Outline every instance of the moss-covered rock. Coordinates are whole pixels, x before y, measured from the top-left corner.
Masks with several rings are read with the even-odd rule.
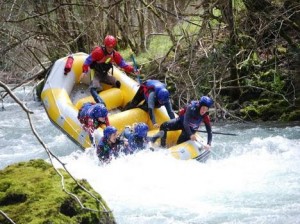
[[[297,110],[293,111],[288,111],[281,116],[280,119],[282,121],[299,121],[300,119],[300,110]]]
[[[286,101],[269,98],[269,99],[265,98],[257,100],[253,100],[252,102],[247,101],[247,104],[244,104],[242,110],[241,108],[240,113],[243,117],[243,119],[248,120],[256,120],[271,121],[280,120],[280,119],[280,117],[288,111],[288,104]],[[289,121],[293,121],[291,120],[285,119],[281,119],[282,120]]]
[[[108,207],[99,194],[98,195],[85,180],[78,181],[94,195],[99,199],[96,200],[80,188],[66,172],[60,171],[64,176],[64,181],[65,189],[75,195],[81,202],[86,209],[82,208],[75,198],[63,191],[60,177],[51,165],[42,160],[32,160],[30,161],[9,166],[0,171],[0,209],[5,213],[16,223],[36,224],[45,223],[53,224],[60,223],[79,224],[99,223],[108,224],[115,223],[114,218]],[[10,223],[4,217],[0,215],[0,224]]]

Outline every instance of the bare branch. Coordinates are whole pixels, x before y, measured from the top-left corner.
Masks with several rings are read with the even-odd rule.
[[[1,215],[8,221],[12,224],[15,224],[15,222],[10,218],[1,210],[0,211]]]
[[[0,86],[4,88],[11,97],[19,104],[26,113],[33,114],[33,112],[26,107],[11,91],[10,88],[1,81],[0,82]]]

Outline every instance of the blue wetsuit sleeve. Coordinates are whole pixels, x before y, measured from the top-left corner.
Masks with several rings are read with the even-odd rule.
[[[155,115],[154,116],[155,100],[155,92],[151,92],[148,97],[147,104],[148,102],[148,110],[150,118],[153,124],[157,123],[156,122]]]
[[[170,119],[176,118],[175,117],[174,112],[173,112],[170,100],[165,104],[164,105],[166,109]]]
[[[86,65],[90,66],[92,62],[92,58],[90,54],[86,59],[84,63]]]
[[[128,65],[124,59],[122,58],[119,64],[117,65],[120,66],[122,68],[127,67],[125,66],[129,66]]]

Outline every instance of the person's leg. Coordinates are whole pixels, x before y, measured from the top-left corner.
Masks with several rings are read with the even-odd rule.
[[[176,119],[173,119],[163,123],[160,127],[160,131],[164,131],[164,133],[161,139],[161,146],[163,147],[167,146],[166,145],[167,132],[173,130],[180,130],[182,127],[181,123],[179,119],[175,118]]]
[[[133,98],[124,108],[124,110],[132,109],[133,108],[137,107],[140,102],[144,100],[144,95],[143,88],[141,85]]]
[[[179,144],[188,140],[189,140],[189,136],[187,135],[185,131],[182,131],[177,141],[177,144]]]
[[[100,80],[98,74],[95,74],[95,75],[91,83],[90,88],[90,92],[93,98],[96,103],[101,103],[105,105],[104,101],[103,100],[98,94],[98,91],[99,93],[102,89],[102,85],[101,87]]]
[[[96,103],[100,103],[105,105],[106,107],[106,105],[102,98],[98,95],[97,88],[92,87],[91,89],[90,87],[90,92],[94,99]]]
[[[101,90],[103,89],[101,84],[100,82],[100,78],[99,74],[95,72],[94,76],[91,82],[90,88],[95,88],[97,92],[103,91]]]
[[[118,81],[114,76],[108,75],[106,75],[100,78],[102,79],[99,81],[103,81],[101,82],[114,86],[112,87],[120,88],[121,84],[120,81]]]
[[[183,143],[184,142],[190,140],[190,138],[188,134],[183,130],[185,129],[183,129],[180,136],[179,137],[177,141],[177,144]]]
[[[152,136],[151,137],[147,137],[148,141],[152,142],[153,143],[158,139],[163,137],[164,135],[164,131],[160,130],[162,131],[160,131]]]
[[[148,113],[149,113],[149,110],[147,101],[146,100],[139,106],[137,107],[143,110]]]

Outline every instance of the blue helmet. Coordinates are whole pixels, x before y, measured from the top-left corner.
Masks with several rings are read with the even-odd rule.
[[[106,117],[108,113],[108,111],[106,107],[102,104],[96,104],[93,111],[94,117],[97,119],[101,117]]]
[[[138,137],[145,138],[147,135],[147,133],[149,129],[148,125],[142,122],[141,122],[137,124],[136,124],[134,128],[134,132],[136,133]]]
[[[107,126],[104,130],[103,132],[104,136],[105,139],[109,139],[111,135],[116,133],[117,131],[117,129],[115,127],[111,126]]]
[[[157,93],[157,98],[160,103],[163,104],[168,102],[169,98],[170,95],[168,90],[164,88],[160,89]]]
[[[203,96],[201,97],[199,103],[200,101],[200,106],[207,106],[209,109],[214,103],[214,102],[210,97],[206,96]]]

